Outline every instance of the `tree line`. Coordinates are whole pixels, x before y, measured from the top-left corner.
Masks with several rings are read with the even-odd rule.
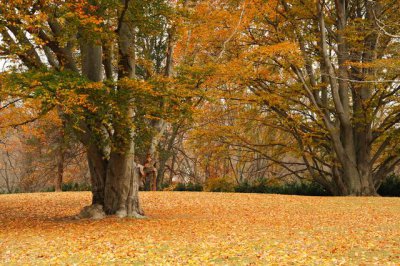
[[[208,178],[226,176],[238,182],[259,178],[314,180],[334,195],[376,195],[379,187],[400,162],[397,146],[399,139],[399,36],[398,1],[336,0],[260,0],[174,1],[100,0],[82,1],[26,0],[0,4],[0,54],[5,66],[0,76],[2,135],[6,136],[10,129],[36,123],[51,113],[59,119],[60,132],[66,132],[85,151],[93,196],[92,204],[102,205],[106,213],[138,217],[143,214],[138,197],[139,186],[143,177],[145,187],[154,189],[175,178],[203,181]],[[64,145],[59,145],[59,163],[65,154]]]

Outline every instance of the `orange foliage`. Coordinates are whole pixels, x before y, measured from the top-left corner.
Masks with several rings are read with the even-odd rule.
[[[66,217],[76,215],[83,206],[90,203],[90,193],[83,193],[63,193],[0,195],[0,264],[13,265],[33,264],[38,265],[78,264],[83,265],[111,264],[120,265],[144,264],[161,265],[203,265],[207,264],[258,265],[288,265],[292,264],[307,265],[396,265],[400,263],[400,200],[396,198],[309,197],[250,194],[210,193],[150,192],[140,194],[148,220],[107,218],[99,221],[87,220],[75,220]]]

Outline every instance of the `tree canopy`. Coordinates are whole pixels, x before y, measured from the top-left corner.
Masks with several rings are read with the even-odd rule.
[[[399,51],[400,24],[397,14],[399,3],[395,0],[368,1],[364,0],[270,0],[166,1],[109,0],[73,1],[41,0],[0,2],[0,55],[7,63],[6,70],[0,73],[1,112],[16,105],[35,110],[12,121],[1,121],[3,128],[27,124],[54,111],[64,126],[86,149],[93,195],[93,205],[101,205],[105,213],[139,217],[143,212],[139,205],[140,164],[156,169],[152,187],[160,187],[168,167],[170,179],[177,173],[176,167],[187,175],[198,175],[197,164],[206,177],[231,175],[238,183],[245,177],[274,178],[292,177],[313,180],[335,195],[376,195],[380,185],[400,162],[398,147],[399,137]]]

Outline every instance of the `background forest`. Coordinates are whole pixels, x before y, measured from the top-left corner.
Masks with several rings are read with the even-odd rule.
[[[24,0],[0,0],[0,195],[0,265],[400,265],[400,0]],[[210,192],[250,192],[254,193],[214,193]]]
[[[2,193],[91,189],[94,194],[93,202],[107,200],[107,185],[114,186],[118,192],[130,186],[129,191],[136,191],[125,177],[131,167],[135,169],[139,188],[145,190],[195,190],[288,193],[318,195],[399,195],[398,166],[400,162],[399,144],[400,38],[399,2],[395,0],[369,1],[365,0],[337,1],[280,0],[152,1],[81,1],[27,0],[0,3],[0,51],[2,71],[0,75],[0,189]],[[117,209],[118,196],[110,196],[109,212]]]

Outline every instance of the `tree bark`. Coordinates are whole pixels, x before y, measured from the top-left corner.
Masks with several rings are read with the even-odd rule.
[[[107,176],[106,177],[107,165],[108,163],[103,154],[98,148],[95,144],[89,144],[87,151],[87,157],[90,174],[91,183],[92,191],[92,205],[97,204],[104,206],[105,192],[105,184]]]
[[[107,214],[116,214],[122,216],[133,216],[137,214],[143,214],[139,207],[137,198],[138,196],[138,184],[137,175],[134,174],[135,168],[135,163],[133,160],[133,153],[123,154],[125,153],[112,153],[109,162],[107,169],[107,177],[105,191],[105,197],[104,208]]]
[[[64,153],[63,148],[60,148],[58,156],[57,167],[57,175],[55,187],[55,192],[60,192],[62,191],[62,187],[64,170]]]
[[[346,176],[342,179],[346,179],[351,181],[346,184],[346,186],[339,186],[338,195],[343,196],[378,196],[377,191],[373,182],[372,181],[372,177],[371,172],[368,172],[360,173],[354,169],[351,171],[346,171],[354,174],[351,176]]]
[[[160,166],[160,162],[159,153],[157,150],[158,146],[165,131],[167,127],[167,122],[162,119],[153,122],[153,127],[156,131],[152,139],[148,153],[155,163],[154,166],[156,169],[152,173],[147,175],[146,181],[147,181],[148,178],[148,185],[147,182],[146,182],[146,186],[149,190],[156,191],[159,187],[159,183],[157,182],[158,178],[158,171],[157,171]]]

